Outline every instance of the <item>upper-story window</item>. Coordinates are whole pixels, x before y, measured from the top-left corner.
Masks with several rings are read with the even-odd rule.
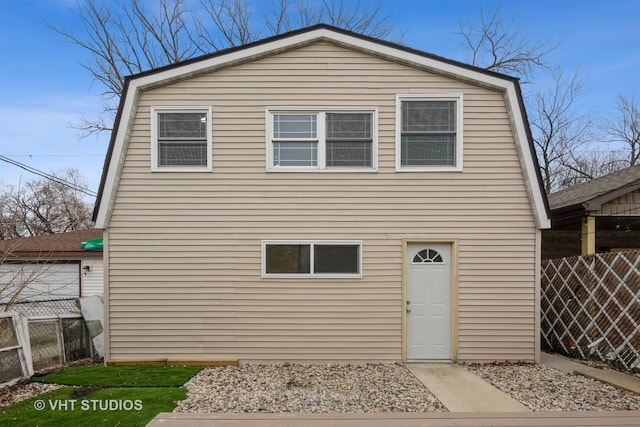
[[[268,129],[268,150],[267,169],[271,171],[285,170],[304,171],[321,170],[348,171],[372,171],[376,169],[377,133],[376,129],[377,113],[376,109],[364,110],[359,109],[311,111],[307,110],[284,110],[268,109],[267,113]]]
[[[427,170],[438,171],[462,170],[462,95],[398,95],[397,100],[396,133],[396,170],[401,171],[423,171]]]
[[[212,153],[211,108],[157,107],[152,107],[151,111],[152,141],[152,171],[210,171],[212,167]]]

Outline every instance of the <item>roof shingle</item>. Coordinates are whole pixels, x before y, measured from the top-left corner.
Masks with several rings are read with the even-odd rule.
[[[618,189],[635,184],[640,182],[640,165],[636,165],[592,180],[588,182],[565,189],[549,195],[549,203],[552,210],[574,205],[581,204]]]
[[[0,240],[0,254],[6,251],[10,251],[12,257],[31,257],[38,256],[58,258],[81,257],[102,257],[103,251],[99,250],[95,251],[84,251],[81,247],[81,242],[91,239],[98,238],[103,236],[103,230],[97,229],[93,229],[38,236],[18,238],[9,240]]]

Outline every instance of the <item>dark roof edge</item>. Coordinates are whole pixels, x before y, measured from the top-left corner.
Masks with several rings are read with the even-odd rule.
[[[573,203],[568,205],[559,207],[552,210],[553,215],[559,215],[571,212],[583,211],[584,213],[585,209],[584,204],[580,203]]]
[[[75,251],[52,251],[18,250],[12,252],[6,257],[5,261],[24,260],[35,260],[43,263],[58,260],[77,261],[81,258],[103,258],[103,250],[95,251],[85,251],[81,250]]]
[[[534,164],[535,172],[539,187],[543,200],[547,217],[551,219],[551,210],[547,194],[545,188],[541,172],[541,170],[534,144],[534,141],[524,101],[520,84],[518,78],[514,83],[518,100],[519,106],[524,123],[530,153]]]
[[[518,78],[501,73],[489,70],[463,62],[444,57],[424,51],[416,49],[397,43],[354,32],[327,24],[321,23],[310,26],[275,35],[239,46],[230,47],[214,52],[138,73],[127,77],[133,80],[187,65],[203,61],[269,43],[301,34],[318,30],[324,29],[391,48],[403,51],[445,63],[505,80],[515,81],[519,81]]]
[[[96,198],[92,215],[92,221],[96,221],[97,216],[103,194],[109,167],[113,154],[114,147],[115,145],[116,131],[119,127],[122,117],[123,106],[129,89],[130,77],[125,77],[123,85],[123,91],[120,97],[119,103],[110,138],[108,147],[103,166],[100,183]]]

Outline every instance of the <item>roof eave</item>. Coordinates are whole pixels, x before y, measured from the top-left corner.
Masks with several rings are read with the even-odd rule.
[[[640,189],[640,181],[637,181],[627,184],[608,192],[599,195],[591,199],[584,202],[585,208],[588,212],[598,211],[602,209],[602,205],[612,200],[622,196],[626,194]]]
[[[25,260],[39,262],[44,262],[57,261],[61,260],[66,261],[78,260],[86,258],[103,258],[103,251],[87,251],[79,250],[77,251],[14,251],[5,258],[6,261],[21,261]]]

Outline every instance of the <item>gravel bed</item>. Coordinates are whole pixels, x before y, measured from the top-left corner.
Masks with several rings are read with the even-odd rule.
[[[61,388],[62,386],[54,384],[34,383],[28,383],[26,384],[18,384],[2,388],[0,388],[0,407],[4,407],[43,393]]]
[[[225,412],[256,413],[261,412],[292,413],[307,413],[410,412],[446,411],[446,409],[412,373],[401,364],[350,364],[306,365],[285,363],[280,365],[244,364],[239,366],[215,367],[205,369],[185,384],[188,394],[187,399],[180,402],[174,412],[187,412],[206,413]]]
[[[217,412],[340,412],[344,413],[365,412],[427,412],[448,410],[402,364],[352,364],[306,365],[285,363],[280,365],[243,364],[237,367],[218,367],[205,369],[186,383],[187,399],[179,403],[174,412],[212,413]],[[640,410],[640,395],[622,390],[583,376],[569,374],[546,366],[521,363],[494,363],[490,364],[461,364],[466,368],[534,411],[593,411]],[[53,384],[28,383],[0,388],[0,408],[60,387]]]
[[[552,368],[541,365],[518,363],[503,363],[501,364],[467,364],[463,365],[481,378],[514,398],[533,411],[604,411],[627,410],[640,410],[640,395],[610,386],[599,381],[578,375],[574,375]]]

